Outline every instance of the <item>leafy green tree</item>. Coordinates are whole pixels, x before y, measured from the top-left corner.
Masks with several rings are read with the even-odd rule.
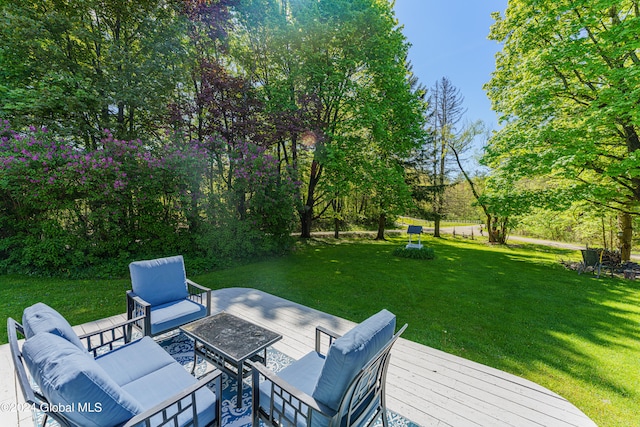
[[[242,4],[240,20],[246,29],[239,38],[236,58],[262,92],[273,127],[277,132],[277,145],[280,159],[294,167],[304,184],[300,197],[302,201],[300,212],[302,236],[309,238],[313,221],[338,197],[360,178],[356,175],[367,161],[366,151],[373,143],[377,151],[391,156],[404,154],[420,132],[420,104],[410,89],[406,58],[407,45],[388,3],[373,0],[280,2],[264,0],[246,1]]]
[[[623,259],[628,258],[631,245],[631,215],[637,215],[640,201],[640,102],[640,63],[637,38],[640,33],[640,6],[636,0],[563,1],[547,0],[540,1],[509,0],[505,16],[495,13],[490,38],[504,44],[496,59],[496,69],[486,89],[504,125],[490,140],[485,161],[509,180],[504,184],[512,186],[524,178],[543,177],[577,200],[581,199],[620,212],[624,231]]]
[[[183,66],[187,50],[185,44],[185,23],[177,3],[153,0],[131,2],[118,0],[61,2],[52,0],[34,1],[0,2],[0,92],[1,118],[10,120],[14,127],[46,126],[53,132],[91,148],[97,148],[104,129],[111,129],[117,138],[157,137],[162,125],[167,105],[188,77]]]

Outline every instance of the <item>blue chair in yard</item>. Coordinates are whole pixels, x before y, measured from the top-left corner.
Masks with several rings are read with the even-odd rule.
[[[342,336],[333,333],[321,327],[316,328],[316,349],[275,375],[262,364],[257,362],[252,364],[253,401],[252,414],[254,427],[258,427],[261,421],[267,425],[290,427],[353,427],[371,425],[381,416],[384,427],[388,427],[385,400],[385,385],[391,347],[406,328],[406,324],[394,335],[396,320],[395,315],[386,310],[382,310],[358,325]],[[326,355],[321,352],[323,338],[329,343]]]
[[[55,310],[43,303],[38,303],[24,310],[21,324],[9,317],[7,323],[9,344],[16,375],[26,404],[43,413],[42,425],[46,425],[50,417],[62,426],[97,427],[107,426],[134,427],[220,426],[221,412],[221,371],[215,370],[199,380],[193,376],[150,337],[144,336],[132,341],[128,332],[129,323],[140,320],[136,318],[83,336],[77,336],[67,321]],[[19,341],[19,335],[25,337],[24,342]]]
[[[407,231],[409,237],[409,241],[405,247],[407,249],[420,249],[423,247],[421,243],[421,235],[423,230],[422,226],[413,225],[409,225]],[[413,236],[418,235],[418,242],[414,243],[412,240]]]
[[[144,320],[132,323],[146,335],[153,336],[170,331],[197,319],[210,315],[211,299],[211,290],[196,283],[186,278],[183,256],[176,256],[149,260],[132,262],[129,266],[132,285],[132,290],[127,291],[127,318],[132,319],[138,317]]]

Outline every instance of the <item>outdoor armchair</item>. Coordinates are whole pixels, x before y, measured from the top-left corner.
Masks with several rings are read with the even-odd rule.
[[[136,426],[220,426],[221,402],[221,372],[217,370],[198,380],[148,336],[131,341],[128,326],[134,319],[79,337],[63,317],[45,304],[39,303],[24,310],[22,324],[9,317],[7,323],[10,349],[17,377],[25,402],[44,414],[42,425],[46,425],[48,418],[53,418],[62,426],[96,427],[109,426],[131,427]],[[26,338],[22,345],[18,338],[19,334]]]
[[[320,327],[316,328],[316,349],[277,374],[257,362],[252,364],[253,398],[253,427],[258,427],[261,421],[268,425],[291,427],[351,427],[371,425],[381,416],[383,427],[387,427],[385,396],[385,385],[391,347],[408,325],[404,325],[394,336],[396,318],[385,309],[340,336]],[[326,355],[321,350],[323,337],[330,342]]]
[[[128,319],[139,317],[143,320],[131,323],[146,335],[153,336],[175,329],[185,324],[203,317],[210,315],[211,299],[211,290],[196,283],[186,278],[183,256],[177,256],[132,262],[129,266],[132,285],[132,290],[127,291],[127,315]]]

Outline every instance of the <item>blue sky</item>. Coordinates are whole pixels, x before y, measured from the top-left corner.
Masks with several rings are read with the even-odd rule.
[[[464,105],[467,110],[465,117],[467,121],[483,120],[487,126],[494,129],[498,127],[497,118],[482,87],[490,78],[495,66],[494,54],[501,49],[499,44],[487,39],[492,21],[490,13],[496,11],[504,13],[508,0],[396,0],[394,9],[397,18],[404,27],[403,32],[412,46],[409,53],[414,73],[425,87],[430,88],[442,77],[446,76],[465,98]]]

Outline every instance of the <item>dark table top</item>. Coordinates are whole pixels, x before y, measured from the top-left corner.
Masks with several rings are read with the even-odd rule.
[[[282,338],[281,335],[228,313],[223,312],[186,324],[180,328],[185,332],[211,348],[221,352],[237,362],[247,359]]]

